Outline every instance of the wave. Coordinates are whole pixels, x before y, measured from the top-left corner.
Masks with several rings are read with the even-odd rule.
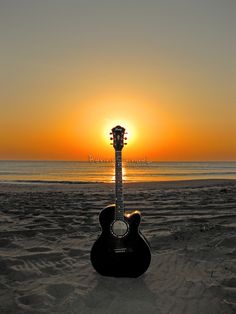
[[[62,181],[56,180],[0,180],[0,182],[5,183],[34,183],[36,184],[41,183],[46,184],[44,183],[59,184],[83,184],[98,183],[98,180],[97,182],[85,181],[74,181],[60,180]]]

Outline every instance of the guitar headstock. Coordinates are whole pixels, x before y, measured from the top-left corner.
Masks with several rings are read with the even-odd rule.
[[[113,136],[109,139],[113,141],[111,144],[117,152],[122,150],[124,145],[127,145],[127,143],[123,141],[128,139],[127,138],[123,136],[128,133],[125,132],[125,128],[122,127],[118,125],[116,127],[112,128],[110,135],[112,135]]]

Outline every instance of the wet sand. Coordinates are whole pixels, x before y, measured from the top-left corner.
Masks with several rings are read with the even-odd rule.
[[[196,180],[189,181],[150,183],[133,183],[125,185],[125,198],[127,210],[139,209],[142,213],[142,221],[140,229],[150,242],[152,250],[152,261],[147,273],[136,279],[102,277],[94,271],[90,263],[89,255],[91,247],[100,232],[98,216],[102,208],[114,201],[113,184],[68,184],[22,183],[14,184],[0,183],[0,313],[36,313],[125,313],[192,314],[196,313],[207,314],[228,314],[236,312],[236,180]]]

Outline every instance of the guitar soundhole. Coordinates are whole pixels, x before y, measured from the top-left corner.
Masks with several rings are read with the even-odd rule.
[[[122,220],[118,220],[114,221],[111,225],[111,231],[113,235],[120,238],[125,236],[128,233],[129,229],[128,223]]]

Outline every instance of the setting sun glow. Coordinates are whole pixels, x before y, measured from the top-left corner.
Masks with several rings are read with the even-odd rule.
[[[235,84],[233,75],[235,60],[234,19],[229,4],[219,1],[213,6],[192,1],[131,1],[123,2],[115,1],[79,1],[32,1],[26,6],[20,5],[18,1],[5,1],[1,6],[0,32],[2,40],[0,86],[1,99],[0,110],[0,159],[35,160],[88,160],[89,155],[102,159],[113,158],[114,150],[110,143],[110,129],[119,124],[126,128],[128,140],[123,152],[125,159],[146,159],[150,161],[181,161],[236,160],[236,123]]]
[[[108,137],[110,134],[112,128],[117,125],[120,125],[125,128],[125,132],[126,132],[125,136],[130,145],[135,139],[135,130],[130,121],[126,121],[121,119],[111,119],[110,122],[108,118],[107,120],[107,123],[104,124],[104,128],[103,135],[105,143],[106,145],[107,143]]]

